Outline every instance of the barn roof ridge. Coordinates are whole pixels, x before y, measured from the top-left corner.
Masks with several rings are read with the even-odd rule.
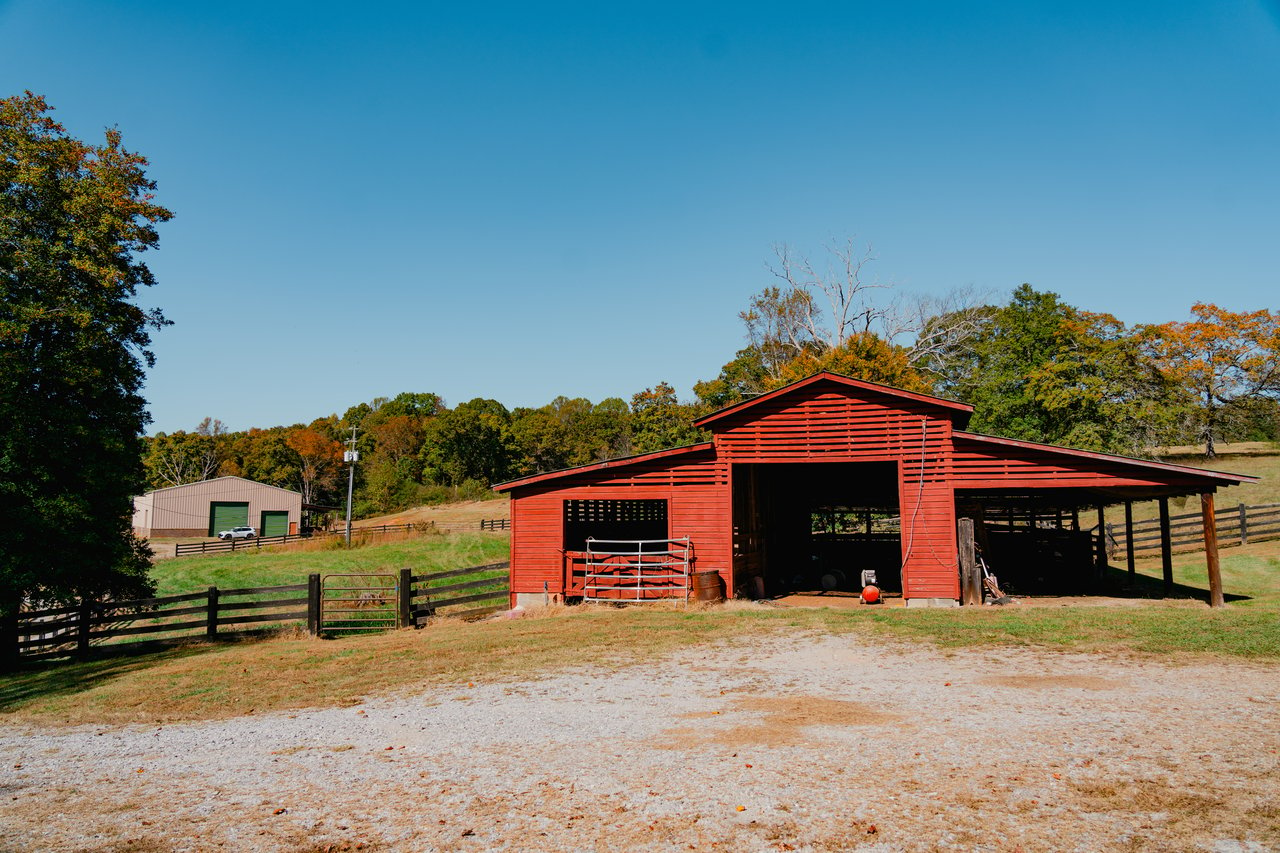
[[[1088,451],[1051,444],[1018,439],[1014,439],[955,429],[952,434],[954,440],[967,440],[984,443],[1026,448],[1094,460],[1112,460],[1126,464],[1162,470],[1189,474],[1236,484],[1259,481],[1259,477],[1158,461],[1098,451]]]
[[[966,425],[974,410],[973,405],[924,393],[910,391],[892,386],[863,380],[829,371],[821,371],[810,376],[773,390],[728,406],[697,419],[692,425],[700,427],[744,411],[760,403],[824,381],[830,381],[846,386],[910,400],[948,410],[955,416],[961,416],[957,428]]]
[[[702,451],[714,448],[714,443],[710,441],[622,457],[530,475],[502,482],[491,486],[492,491],[506,491],[516,487],[529,485],[545,480],[556,479],[574,474],[634,464],[656,459]]]
[[[162,491],[166,491],[174,489],[185,488],[226,479],[236,479],[266,488],[270,488],[288,492],[292,494],[301,494],[294,490],[283,487],[252,480],[248,478],[236,475],[222,475],[222,476],[210,478],[206,480],[202,480],[149,490],[143,493],[145,495],[153,494]]]

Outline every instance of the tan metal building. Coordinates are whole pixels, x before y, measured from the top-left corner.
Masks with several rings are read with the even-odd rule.
[[[170,537],[215,536],[219,531],[238,526],[254,526],[260,536],[296,534],[301,521],[302,501],[300,493],[234,476],[224,477],[155,490],[134,499],[133,528],[136,535],[143,538]]]

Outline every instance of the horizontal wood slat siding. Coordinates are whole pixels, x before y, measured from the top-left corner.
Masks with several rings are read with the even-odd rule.
[[[1151,486],[1213,487],[1202,478],[1171,471],[1143,470],[1116,460],[1098,459],[1068,460],[1045,451],[1011,446],[1001,446],[969,441],[961,436],[956,438],[952,475],[955,489],[986,488],[1045,488]]]
[[[810,387],[766,401],[716,426],[715,441],[717,456],[731,463],[893,461],[898,463],[904,585],[906,598],[959,598],[953,489],[951,485],[952,425],[949,415],[935,406],[862,389]]]
[[[564,593],[563,508],[565,500],[612,500],[667,499],[670,537],[689,536],[694,544],[697,569],[719,571],[729,584],[729,489],[728,464],[715,459],[710,448],[706,452],[588,472],[512,490],[511,594],[544,592]]]

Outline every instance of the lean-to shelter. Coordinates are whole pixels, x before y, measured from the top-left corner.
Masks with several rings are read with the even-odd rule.
[[[520,478],[494,487],[511,495],[511,586],[513,603],[538,603],[549,597],[655,597],[672,592],[662,573],[716,571],[730,596],[763,596],[812,586],[859,588],[865,570],[873,571],[880,587],[903,596],[908,606],[953,605],[962,601],[957,520],[972,518],[985,559],[1002,572],[1060,590],[1086,588],[1096,564],[1098,533],[1081,529],[1081,512],[1110,505],[1197,495],[1210,505],[1217,488],[1252,481],[1252,477],[966,432],[973,408],[966,404],[824,372],[710,414],[696,422],[713,436],[708,442]],[[601,590],[595,579],[621,564],[664,566],[652,571],[651,594]],[[643,569],[618,586],[645,588]]]

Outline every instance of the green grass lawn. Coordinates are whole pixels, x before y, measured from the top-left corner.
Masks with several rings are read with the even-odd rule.
[[[508,560],[509,540],[504,534],[461,533],[444,535],[422,535],[384,542],[373,539],[367,544],[345,550],[339,538],[325,543],[283,546],[216,555],[175,558],[159,562],[151,569],[161,596],[200,591],[215,586],[225,589],[283,585],[305,583],[309,574],[393,574],[406,567],[417,574],[454,569]]]
[[[218,718],[254,711],[347,704],[382,690],[536,674],[579,666],[614,667],[693,645],[719,641],[741,642],[782,632],[800,642],[815,635],[832,634],[951,647],[1026,647],[1101,654],[1148,654],[1167,659],[1245,659],[1280,662],[1280,542],[1265,542],[1222,552],[1222,571],[1229,607],[1209,609],[1203,554],[1178,554],[1173,561],[1178,600],[1130,602],[1115,606],[1032,606],[910,610],[902,608],[812,609],[751,606],[691,607],[664,605],[625,608],[587,607],[552,608],[546,617],[471,623],[443,619],[423,629],[327,640],[295,635],[228,644],[199,644],[157,653],[95,661],[51,663],[0,676],[0,719],[82,723],[125,723]],[[416,573],[501,561],[508,555],[505,536],[472,534],[391,542],[348,551],[262,552],[169,561],[156,569],[165,592],[298,581],[309,573],[391,571],[409,565]],[[1138,564],[1140,593],[1160,595],[1160,560],[1144,559]]]

